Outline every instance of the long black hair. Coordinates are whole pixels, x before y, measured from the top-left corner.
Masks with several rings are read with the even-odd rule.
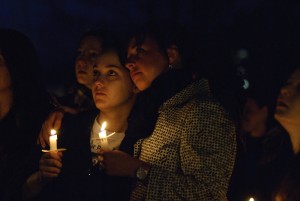
[[[12,106],[14,114],[17,118],[18,124],[25,124],[30,116],[33,117],[36,113],[40,113],[42,109],[46,109],[45,106],[49,104],[49,97],[45,90],[43,85],[42,80],[41,72],[39,66],[39,61],[34,47],[32,43],[28,37],[22,33],[12,29],[0,28],[0,52],[3,57],[11,78],[12,86],[13,98],[13,102]]]

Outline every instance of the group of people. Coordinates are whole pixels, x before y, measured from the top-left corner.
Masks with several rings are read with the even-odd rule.
[[[33,45],[25,35],[17,31],[8,29],[0,29],[0,154],[1,164],[0,168],[1,200],[171,200],[236,200],[235,196],[229,193],[237,189],[234,182],[239,173],[235,173],[239,166],[243,146],[239,146],[240,123],[236,115],[240,109],[227,105],[229,89],[220,87],[216,91],[215,80],[207,79],[205,74],[189,65],[196,65],[191,58],[186,56],[187,46],[182,46],[170,32],[158,26],[145,26],[134,30],[126,40],[106,30],[92,30],[84,33],[80,40],[77,57],[75,63],[76,85],[72,93],[64,97],[51,97],[44,90],[39,76],[38,61]],[[282,145],[285,138],[283,150],[277,150],[278,144],[263,149],[267,161],[261,169],[265,171],[264,187],[269,187],[267,196],[282,200],[298,200],[294,189],[299,188],[297,177],[300,145],[298,134],[300,95],[300,68],[296,65],[297,70],[292,74],[287,83],[281,90],[276,107],[275,117],[285,132],[270,134],[268,140]],[[67,150],[55,150],[44,153],[40,150],[49,148],[50,129],[58,130],[57,147]],[[103,131],[103,123],[106,122],[107,142],[109,146],[105,147],[99,142],[99,132]],[[268,128],[261,128],[260,132],[267,132]],[[232,96],[233,104],[237,100]],[[263,107],[262,116],[266,115]],[[280,168],[273,168],[279,164]],[[222,91],[226,96],[220,95]]]
[[[231,179],[228,196],[232,200],[241,200],[253,198],[256,200],[274,200],[278,201],[285,200],[299,200],[299,180],[299,151],[297,148],[298,140],[296,128],[298,123],[299,116],[296,115],[297,113],[299,101],[297,101],[299,81],[299,64],[291,58],[290,62],[286,63],[286,72],[281,73],[285,83],[275,93],[260,83],[251,82],[249,89],[247,89],[245,94],[246,100],[242,117],[241,127],[237,143],[238,150],[235,167]]]

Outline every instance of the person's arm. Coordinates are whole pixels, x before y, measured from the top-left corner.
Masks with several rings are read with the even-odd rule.
[[[32,174],[26,181],[26,182],[23,186],[22,190],[22,194],[23,200],[29,200],[37,196],[43,190],[45,186],[55,178],[58,177],[58,176],[61,171],[62,163],[61,159],[62,157],[62,152],[48,152],[43,155],[39,162],[39,171]]]
[[[25,200],[29,200],[32,198],[36,197],[43,189],[46,184],[43,182],[42,181],[41,177],[40,172],[35,172],[37,173],[32,174],[27,180],[25,184],[22,189],[22,198]]]

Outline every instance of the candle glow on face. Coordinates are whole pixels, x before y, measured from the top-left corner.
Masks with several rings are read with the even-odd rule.
[[[52,129],[51,128],[50,134],[51,134],[49,138],[50,144],[50,151],[53,150],[51,151],[56,150],[57,150],[57,137],[56,132],[57,134],[56,130]]]

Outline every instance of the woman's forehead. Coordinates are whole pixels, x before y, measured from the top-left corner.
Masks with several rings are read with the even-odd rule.
[[[109,51],[103,52],[102,54],[97,57],[96,61],[98,64],[102,64],[103,66],[103,64],[108,65],[108,64],[121,65],[120,63],[120,59],[118,54],[116,54],[118,53],[112,50]]]
[[[89,46],[98,48],[102,46],[102,39],[101,41],[98,37],[94,36],[90,35],[92,36],[87,36],[83,38],[80,42],[80,46]]]

